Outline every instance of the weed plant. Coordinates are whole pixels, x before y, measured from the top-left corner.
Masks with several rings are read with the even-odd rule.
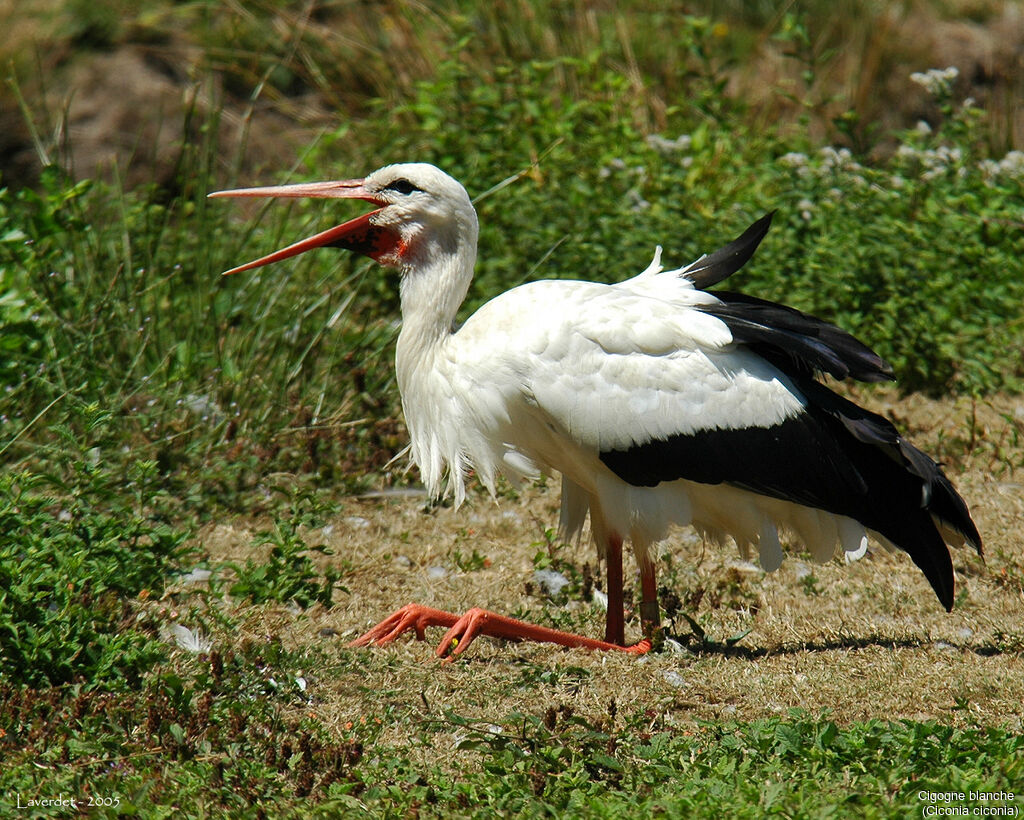
[[[5,472],[0,478],[0,680],[5,685],[51,686],[73,682],[85,689],[114,689],[135,685],[164,653],[152,629],[136,621],[137,602],[161,593],[170,573],[187,555],[186,542],[189,532],[170,523],[169,516],[177,505],[168,505],[161,492],[155,462],[108,460],[111,428],[109,414],[92,407],[83,425],[91,437],[83,443],[70,426],[58,425],[45,472]]]

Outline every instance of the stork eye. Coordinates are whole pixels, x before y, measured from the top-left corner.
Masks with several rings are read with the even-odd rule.
[[[400,178],[384,186],[383,190],[395,191],[404,195],[410,194],[414,192],[422,190],[405,178]]]

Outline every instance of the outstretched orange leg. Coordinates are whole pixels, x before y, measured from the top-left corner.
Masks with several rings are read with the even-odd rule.
[[[605,640],[601,641],[575,634],[531,624],[480,608],[473,608],[461,615],[416,604],[407,604],[351,643],[352,647],[389,644],[408,631],[415,631],[417,639],[424,640],[427,627],[445,626],[447,630],[435,654],[450,661],[462,654],[476,638],[482,635],[507,640],[523,640],[552,643],[570,648],[584,648],[603,651],[621,651],[638,655],[651,650],[649,621],[653,607],[654,628],[657,626],[657,603],[648,599],[654,595],[653,566],[642,567],[643,607],[645,638],[634,645],[626,646],[624,636],[621,539],[614,537],[609,540],[607,552],[608,609]]]

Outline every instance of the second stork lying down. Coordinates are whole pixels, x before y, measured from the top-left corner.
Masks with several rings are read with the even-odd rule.
[[[471,282],[477,251],[478,218],[463,185],[430,164],[401,164],[384,167],[364,179],[218,192],[215,196],[357,198],[374,203],[376,210],[234,270],[253,268],[326,245],[352,250],[400,270],[402,325],[397,344],[397,373],[413,456],[430,494],[452,493],[461,504],[471,468],[492,494],[499,472],[515,482],[554,469],[562,474],[561,529],[565,538],[579,535],[589,514],[595,546],[606,563],[608,608],[604,641],[538,627],[477,608],[461,615],[409,604],[354,642],[384,644],[412,628],[421,639],[427,626],[448,627],[437,654],[462,654],[477,635],[549,641],[569,646],[644,652],[660,623],[652,548],[673,524],[690,525],[715,538],[732,537],[744,556],[756,551],[765,570],[775,570],[783,560],[779,531],[789,532],[822,562],[841,550],[853,556],[865,553],[868,535],[908,553],[947,610],[954,604],[954,572],[947,544],[982,546],[966,504],[936,463],[902,437],[889,421],[832,392],[816,378],[821,374],[870,382],[892,379],[891,367],[851,335],[821,320],[790,308],[736,293],[707,291],[746,264],[769,229],[771,215],[762,218],[731,244],[679,270],[662,270],[659,251],[647,270],[615,286],[583,281],[540,281],[514,288],[484,305],[456,331],[453,323]],[[629,539],[641,572],[643,641],[627,647],[624,634],[622,544]]]

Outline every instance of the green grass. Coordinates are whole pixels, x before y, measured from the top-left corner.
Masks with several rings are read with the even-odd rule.
[[[661,712],[611,708],[599,717],[528,708],[537,686],[573,685],[583,673],[556,669],[520,669],[524,709],[489,721],[391,703],[366,721],[340,727],[314,717],[300,679],[313,667],[326,679],[359,669],[355,653],[284,646],[271,635],[221,651],[184,654],[165,635],[171,622],[233,635],[254,609],[302,620],[348,595],[349,556],[325,554],[314,535],[346,493],[410,480],[386,465],[405,440],[391,362],[397,305],[396,279],[366,262],[325,251],[255,273],[221,279],[219,272],[343,217],[313,204],[269,205],[249,214],[204,195],[235,184],[358,174],[384,162],[414,159],[439,163],[476,194],[482,225],[479,269],[465,311],[523,280],[559,276],[616,281],[644,269],[658,243],[674,266],[727,242],[768,209],[778,211],[764,247],[729,286],[817,313],[852,331],[892,362],[904,389],[978,396],[1022,386],[1024,169],[1002,150],[989,113],[947,93],[938,95],[936,128],[873,135],[852,105],[828,127],[842,152],[785,124],[766,127],[763,116],[723,94],[726,67],[752,46],[724,39],[711,20],[640,9],[625,30],[603,27],[594,41],[580,19],[556,8],[509,2],[429,21],[432,32],[385,68],[407,10],[391,12],[379,51],[340,61],[329,30],[289,7],[302,26],[291,46],[268,42],[270,4],[221,13],[215,3],[150,4],[135,22],[75,2],[77,24],[61,35],[78,48],[106,48],[131,38],[157,42],[167,20],[186,20],[202,32],[203,65],[235,90],[281,98],[315,87],[340,104],[345,86],[368,88],[353,118],[259,180],[235,179],[244,145],[231,154],[216,143],[220,115],[187,111],[197,138],[182,147],[173,186],[132,190],[68,176],[52,164],[35,188],[0,188],[0,759],[0,802],[66,793],[119,800],[91,814],[298,816],[358,811],[386,817],[428,816],[918,816],[921,791],[1021,790],[1022,738],[1008,729],[906,721],[833,722],[828,715],[795,714],[763,721],[671,724]],[[260,521],[252,559],[216,564],[203,552],[203,528],[241,514]],[[808,72],[797,101],[817,123],[832,114],[814,92],[822,45],[789,16],[775,30]],[[570,574],[572,596],[589,597],[590,577],[561,558],[547,535],[533,564]],[[753,596],[726,579],[721,588],[693,590],[691,609],[705,596],[745,609]],[[174,583],[198,564],[211,566],[215,581],[201,592],[182,592]],[[742,639],[709,634],[686,613],[693,645],[718,648]],[[483,572],[488,561],[469,546],[451,556],[460,572]],[[576,628],[588,613],[545,609],[539,619]],[[381,720],[402,728],[417,741],[413,749],[390,741]],[[577,45],[560,50],[542,36],[556,28]],[[759,6],[743,24],[765,26],[775,19]],[[422,752],[442,739],[449,751],[424,764]],[[643,27],[674,32],[644,48]],[[808,574],[803,589],[815,598],[818,579]]]
[[[671,727],[652,712],[621,715],[613,702],[602,719],[586,719],[564,706],[538,713],[512,714],[493,722],[465,718],[451,711],[427,720],[409,710],[388,708],[335,734],[291,708],[302,698],[298,687],[269,686],[274,675],[283,683],[298,659],[280,655],[258,656],[251,652],[193,665],[189,677],[166,675],[153,679],[139,694],[93,695],[78,689],[7,692],[8,735],[0,740],[7,761],[0,788],[26,801],[57,793],[118,801],[116,806],[95,811],[100,817],[143,812],[148,816],[262,816],[330,816],[353,811],[376,817],[572,816],[576,817],[695,816],[721,812],[740,817],[895,817],[920,816],[932,793],[1015,792],[1017,797],[991,803],[1015,807],[1024,773],[1024,738],[992,728],[954,729],[935,723],[871,721],[848,726],[798,712],[777,719]],[[457,766],[423,766],[408,749],[379,742],[383,723],[415,724],[418,745],[429,746],[439,736],[455,738]],[[953,802],[970,808],[980,803],[970,798]]]

